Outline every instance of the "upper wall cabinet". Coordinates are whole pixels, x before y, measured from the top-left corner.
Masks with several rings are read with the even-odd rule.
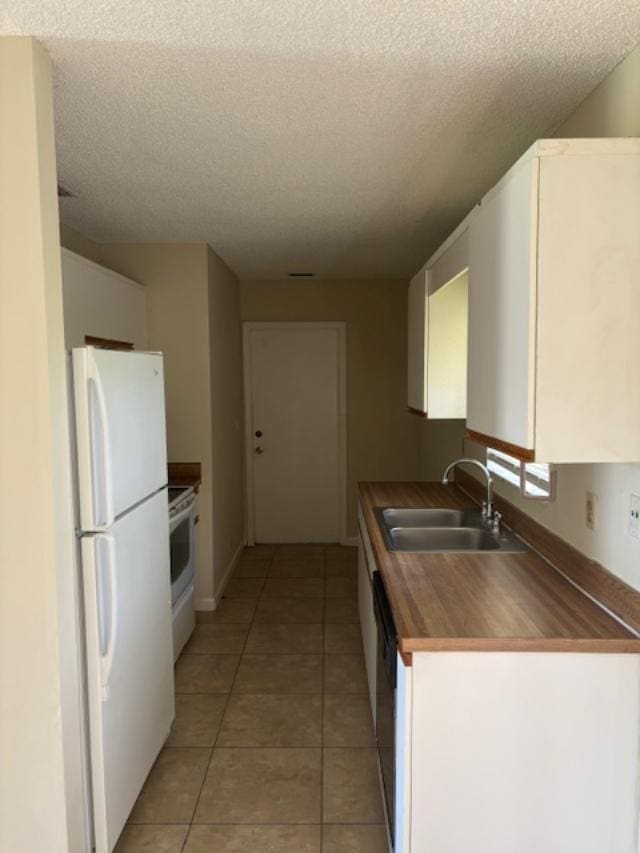
[[[468,233],[470,215],[460,225],[411,281],[409,289],[409,360],[408,364],[409,390],[408,401],[410,410],[432,419],[465,418],[466,408],[467,346],[467,295]]]
[[[144,286],[78,255],[62,247],[61,254],[65,341],[66,348],[85,346],[87,336],[111,340],[132,345],[137,349],[144,349],[146,345],[146,303]]]
[[[469,331],[467,425],[471,438],[526,459],[563,463],[640,461],[640,283],[640,139],[583,140],[544,140],[537,142],[484,198],[471,223],[469,235]]]
[[[466,415],[467,372],[468,274],[466,269],[428,296],[428,312],[429,318],[427,352],[427,415],[429,419],[464,419]]]
[[[413,414],[426,415],[427,405],[427,350],[428,304],[427,271],[425,267],[410,281],[408,299],[408,407]]]

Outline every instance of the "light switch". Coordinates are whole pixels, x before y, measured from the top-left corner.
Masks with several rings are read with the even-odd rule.
[[[640,540],[640,495],[634,494],[632,493],[630,497],[629,533],[631,537]]]

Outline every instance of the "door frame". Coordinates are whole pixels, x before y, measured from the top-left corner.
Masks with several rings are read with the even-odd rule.
[[[347,544],[346,494],[347,488],[347,406],[346,383],[346,323],[341,321],[331,322],[243,322],[243,352],[245,411],[245,465],[247,521],[247,545],[255,545],[254,477],[253,472],[252,412],[253,380],[250,353],[250,333],[257,330],[329,329],[337,332],[338,342],[338,425],[339,531],[339,540],[341,544]]]

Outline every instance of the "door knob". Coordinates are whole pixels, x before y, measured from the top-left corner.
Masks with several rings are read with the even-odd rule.
[[[255,453],[259,455],[263,453],[264,452],[262,447],[258,446],[255,449]]]

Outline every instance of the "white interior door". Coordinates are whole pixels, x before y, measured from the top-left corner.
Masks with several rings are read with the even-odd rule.
[[[114,351],[88,347],[73,350],[73,359],[79,477],[80,512],[82,529],[87,531],[107,528],[117,516],[167,484],[166,437],[164,393],[163,360],[162,354]]]
[[[97,853],[109,853],[113,848],[155,759],[168,735],[174,713],[173,664],[167,494],[162,490],[122,517],[107,532],[83,537],[81,541],[84,586],[94,824]]]
[[[245,330],[248,436],[250,461],[249,484],[255,542],[335,542],[340,540],[343,511],[342,486],[344,463],[343,435],[344,425],[344,326],[337,324],[247,324]]]

